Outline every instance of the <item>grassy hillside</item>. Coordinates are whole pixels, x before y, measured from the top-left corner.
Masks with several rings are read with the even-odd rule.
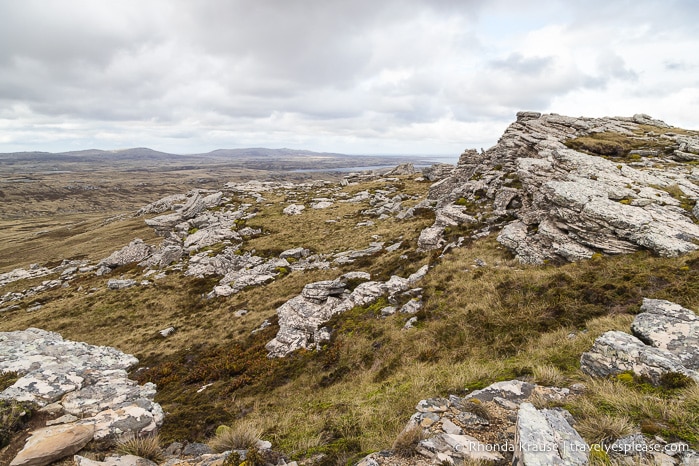
[[[389,244],[401,240],[402,248],[335,269],[290,273],[267,285],[249,289],[228,298],[202,298],[219,279],[194,279],[174,270],[151,285],[118,291],[105,289],[106,277],[82,276],[66,287],[21,303],[26,307],[37,301],[45,305],[31,314],[23,309],[0,314],[0,332],[33,326],[60,332],[65,338],[112,346],[137,355],[142,362],[132,376],[141,382],[152,381],[158,385],[157,400],[168,414],[161,432],[163,440],[207,440],[221,424],[255,423],[274,447],[297,459],[325,452],[327,463],[344,462],[363,453],[389,447],[405,425],[419,399],[461,393],[498,381],[518,377],[561,386],[583,381],[590,390],[567,408],[591,426],[614,419],[622,429],[635,426],[699,446],[699,427],[689,406],[699,407],[699,391],[695,388],[668,387],[654,391],[637,380],[590,381],[579,372],[579,359],[598,335],[610,329],[627,330],[644,297],[667,299],[699,310],[699,252],[676,259],[659,258],[645,252],[613,257],[596,256],[587,261],[559,266],[522,266],[491,235],[445,254],[416,252],[416,237],[434,220],[428,212],[405,221],[373,219],[374,226],[356,227],[369,203],[338,203],[326,210],[307,209],[301,216],[285,216],[280,212],[289,200],[283,192],[269,193],[248,226],[262,229],[265,234],[246,243],[244,248],[271,257],[286,249],[301,246],[323,254],[364,247],[376,238]],[[299,351],[284,359],[268,359],[264,346],[278,331],[275,308],[299,293],[306,283],[337,277],[346,271],[363,270],[382,280],[393,274],[405,277],[427,262],[433,267],[421,284],[425,305],[415,329],[402,330],[408,315],[379,316],[384,299],[337,316],[329,323],[334,337],[320,352]],[[429,184],[405,177],[392,186],[409,195],[424,196]],[[363,190],[383,189],[385,182],[372,182],[342,188],[349,196]],[[141,278],[142,270],[129,265],[113,272],[110,277]],[[173,325],[178,331],[164,340],[157,331]],[[252,335],[265,319],[272,325]],[[124,231],[125,242],[141,230]],[[250,311],[240,318],[234,312],[243,309]]]

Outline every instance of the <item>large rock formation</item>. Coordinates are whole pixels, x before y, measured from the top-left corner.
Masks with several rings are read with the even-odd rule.
[[[155,385],[151,383],[140,385],[127,377],[127,370],[138,362],[136,358],[110,347],[97,346],[65,340],[58,334],[34,328],[21,331],[0,333],[0,372],[16,372],[22,376],[11,386],[0,392],[0,399],[33,402],[50,412],[68,415],[61,419],[66,423],[35,432],[13,464],[47,464],[64,456],[73,454],[91,440],[111,439],[124,435],[144,435],[155,432],[162,423],[164,415],[160,405],[154,402]]]
[[[635,336],[623,332],[615,331],[606,332],[597,339],[590,351],[583,354],[581,360],[581,370],[590,375],[603,377],[629,371],[648,378],[654,383],[659,384],[663,375],[669,373],[680,373],[699,381],[699,319],[695,313],[676,304],[661,300],[644,299],[641,309],[642,313],[636,316],[631,328]]]
[[[514,252],[522,262],[539,263],[552,259],[577,260],[591,257],[594,252],[613,254],[649,249],[663,256],[673,256],[697,249],[699,237],[695,206],[699,193],[699,170],[693,165],[683,163],[689,153],[699,158],[699,134],[672,128],[662,122],[643,115],[626,118],[578,118],[522,112],[494,147],[485,152],[465,151],[451,176],[433,184],[429,197],[436,206],[438,214],[457,205],[465,207],[462,213],[470,216],[494,229],[502,227],[498,240]],[[423,236],[420,245],[424,250],[442,246],[438,236],[448,223],[440,218]],[[473,222],[470,217],[452,219],[459,225]]]

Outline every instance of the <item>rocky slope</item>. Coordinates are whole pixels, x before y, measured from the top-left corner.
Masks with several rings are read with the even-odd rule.
[[[481,228],[484,222],[490,230],[502,228],[497,240],[513,251],[522,262],[539,264],[549,260],[573,261],[591,257],[595,253],[616,254],[648,249],[664,256],[673,256],[698,249],[699,235],[697,199],[699,195],[699,170],[695,164],[699,157],[699,134],[670,127],[663,122],[641,114],[626,118],[577,118],[521,112],[494,147],[485,152],[465,151],[451,176],[432,186],[429,198],[437,208],[437,220],[432,228],[424,232],[420,244],[425,250],[443,246],[441,235],[445,227],[457,225]]]
[[[97,263],[69,259],[58,265],[35,265],[0,275],[0,287],[14,287],[0,298],[0,317],[21,320],[67,295],[96,296],[121,306],[120,295],[129,295],[130,317],[121,314],[115,331],[138,331],[129,342],[149,350],[154,367],[143,367],[135,377],[156,381],[167,392],[172,410],[183,409],[178,421],[186,422],[188,403],[216,403],[223,410],[238,408],[236,397],[245,390],[275,392],[254,408],[243,406],[228,418],[242,417],[266,403],[272,416],[282,416],[275,403],[298,396],[288,386],[305,375],[308,386],[336,399],[300,399],[303,424],[325,419],[322,427],[297,443],[307,446],[294,454],[311,464],[342,460],[337,449],[359,454],[362,425],[352,411],[380,406],[381,399],[400,399],[411,382],[400,376],[401,359],[414,360],[418,379],[430,370],[451,372],[472,354],[463,341],[481,341],[489,350],[486,374],[452,381],[477,380],[478,391],[435,381],[419,403],[399,438],[414,436],[411,442],[363,458],[364,466],[437,463],[588,464],[594,445],[622,449],[649,441],[659,453],[644,458],[666,464],[692,464],[699,456],[684,443],[682,455],[669,455],[678,438],[697,445],[692,419],[666,429],[663,423],[651,440],[646,422],[593,441],[580,425],[591,416],[578,408],[598,379],[641,384],[643,391],[666,390],[666,384],[699,381],[697,316],[689,309],[665,300],[645,299],[631,327],[633,336],[608,323],[580,349],[588,321],[569,318],[560,303],[573,281],[565,272],[554,272],[544,285],[516,287],[529,270],[499,251],[494,261],[471,257],[468,264],[452,261],[453,255],[491,233],[523,263],[567,262],[646,250],[671,258],[698,250],[699,136],[645,116],[594,119],[520,113],[495,147],[485,152],[466,151],[457,166],[437,165],[419,174],[408,164],[385,173],[350,174],[340,183],[248,182],[168,196],[141,208],[137,214],[164,239],[157,245],[135,240]],[[12,464],[42,464],[81,451],[90,441],[156,433],[165,418],[152,382],[140,385],[126,376],[136,359],[115,349],[64,340],[57,333],[31,328],[0,334],[0,370],[18,377],[0,393],[0,401],[35,403],[54,420],[34,432]],[[513,313],[553,287],[559,294],[535,308],[545,316],[524,314],[513,326],[569,331],[554,342],[566,351],[547,357],[567,372],[542,383],[520,353],[532,354],[533,340],[499,344],[517,330],[480,317],[494,308]],[[215,453],[203,444],[173,442],[167,449],[165,464],[213,465],[238,464],[249,451]],[[614,282],[599,286],[619,294],[611,298],[591,289],[578,310],[596,316],[634,311],[631,292]],[[160,292],[169,300],[185,297],[159,333],[133,323],[167,307],[151,299]],[[97,461],[81,454],[73,460],[81,465],[152,464],[126,455]],[[458,315],[452,306],[466,307],[454,283],[467,281],[484,285],[466,297],[479,305]],[[674,264],[663,277],[683,273],[691,280],[699,259]],[[661,395],[679,407],[691,396],[672,387]],[[160,360],[151,353],[175,341],[184,347]],[[269,453],[269,441],[256,445],[271,455],[262,462],[281,465],[291,458]],[[642,290],[666,287],[667,278],[651,277]],[[356,387],[365,384],[362,401],[341,398]],[[84,319],[116,311],[106,306],[75,318]],[[268,436],[281,443],[294,434],[288,430]],[[175,290],[182,282],[197,285],[193,293]],[[259,294],[260,310],[248,310],[254,292]],[[678,300],[693,308],[694,291]],[[391,345],[399,341],[410,354],[399,354]],[[46,444],[62,446],[48,455]],[[442,283],[430,276],[440,269]],[[478,333],[489,338],[468,340]],[[453,314],[465,322],[450,321]]]

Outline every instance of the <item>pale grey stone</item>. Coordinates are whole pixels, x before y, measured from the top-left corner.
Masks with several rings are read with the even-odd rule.
[[[131,279],[110,279],[107,283],[107,288],[114,290],[118,290],[128,288],[136,285],[139,283],[135,280]]]
[[[692,370],[699,370],[699,317],[692,311],[672,302],[645,298],[641,307],[642,312],[635,317],[631,327],[633,334],[646,344],[668,351],[676,355],[685,367]]]
[[[525,402],[520,405],[517,421],[513,465],[532,466],[565,465],[584,465],[588,464],[589,447],[558,410],[537,410],[531,403]]]
[[[681,373],[699,381],[699,373],[686,368],[678,356],[666,350],[646,345],[636,337],[620,331],[609,331],[597,338],[590,351],[583,354],[581,358],[581,370],[589,375],[601,377],[605,377],[623,372],[630,371],[636,374],[648,377],[654,384],[659,384],[662,375],[669,372]]]
[[[305,210],[305,206],[301,205],[294,204],[290,204],[290,205],[283,209],[283,213],[287,215],[299,215]]]
[[[126,246],[110,255],[99,263],[100,266],[105,266],[110,268],[114,268],[128,264],[133,263],[141,262],[151,255],[153,248],[137,238]]]

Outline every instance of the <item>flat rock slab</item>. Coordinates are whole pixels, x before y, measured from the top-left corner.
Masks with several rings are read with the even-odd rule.
[[[77,452],[93,439],[94,431],[94,425],[77,425],[76,424],[52,426],[35,431],[28,439],[25,446],[9,465],[11,466],[44,466]]]

